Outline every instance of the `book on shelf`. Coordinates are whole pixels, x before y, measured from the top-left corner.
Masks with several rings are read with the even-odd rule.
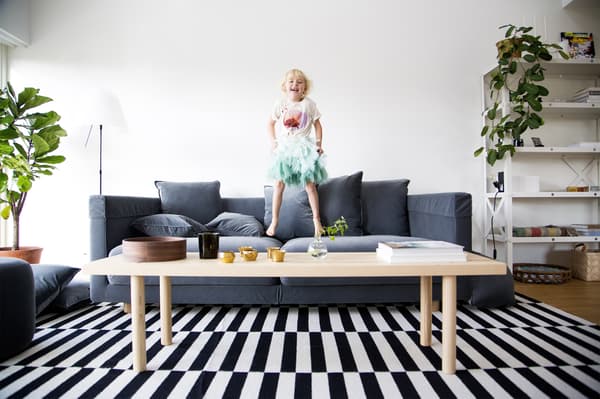
[[[575,102],[600,102],[600,87],[590,87],[579,90],[575,93],[572,99]]]
[[[572,59],[590,59],[595,58],[595,51],[592,33],[584,32],[561,32],[560,37],[561,43],[564,49]]]
[[[448,242],[440,241],[425,240],[421,241],[394,241],[380,242],[376,251],[377,257],[390,263],[433,263],[438,262],[442,263],[449,262],[464,262],[466,257],[462,246]]]
[[[600,236],[600,224],[572,224],[571,226],[575,229],[578,235],[583,236]]]

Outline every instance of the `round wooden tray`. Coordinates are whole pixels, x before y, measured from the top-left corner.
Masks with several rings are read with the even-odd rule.
[[[176,260],[186,258],[186,241],[184,238],[172,237],[158,237],[143,237],[127,238],[122,241],[122,253],[127,259],[136,262],[154,262]]]
[[[528,263],[513,263],[513,276],[515,280],[527,283],[537,283],[556,284],[563,283],[570,279],[571,279],[571,270],[567,267],[555,265]]]

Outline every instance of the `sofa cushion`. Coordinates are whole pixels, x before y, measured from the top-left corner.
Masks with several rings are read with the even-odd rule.
[[[280,240],[285,241],[294,237],[305,236],[313,236],[314,232],[314,226],[312,220],[312,212],[308,200],[307,194],[303,187],[290,186],[285,188],[280,210],[279,223],[274,235]],[[264,220],[265,226],[269,226],[272,219],[272,204],[273,186],[264,186],[265,204],[265,213]]]
[[[158,189],[163,213],[178,214],[186,216],[204,224],[213,219],[222,212],[222,202],[220,192],[220,181],[204,182],[176,182],[156,181],[155,184]]]
[[[361,185],[363,171],[350,175],[331,178],[318,185],[320,216],[323,225],[330,225],[343,215],[348,223],[348,229],[344,234],[349,235],[362,235],[361,220]],[[314,233],[314,227],[312,219],[312,213],[306,192],[303,187],[290,186],[285,188],[281,205],[279,223],[275,235],[279,239],[285,241],[295,237],[312,237]],[[273,186],[265,186],[265,213],[264,222],[267,227],[272,221],[272,200]]]
[[[323,225],[332,225],[339,217],[344,216],[348,224],[348,228],[345,234],[350,236],[363,234],[362,226],[361,193],[362,178],[363,172],[359,171],[351,175],[335,177],[327,180],[318,186],[319,201],[321,221]]]
[[[45,309],[58,297],[61,292],[79,271],[81,269],[72,267],[59,265],[35,265],[32,269],[33,273],[35,290],[36,310],[36,314],[40,314]]]
[[[407,206],[408,185],[410,181],[407,179],[396,179],[394,180],[372,181],[366,181],[362,183],[361,197],[362,203],[363,230],[364,234],[389,234],[405,236],[410,236]]]
[[[223,212],[205,226],[209,228],[209,229],[218,231],[223,236],[255,236],[259,237],[264,235],[265,232],[263,224],[254,217],[250,215],[246,215],[232,212]]]
[[[149,236],[163,236],[186,237],[195,237],[198,233],[203,232],[208,230],[206,226],[189,217],[182,215],[164,213],[141,217],[134,220],[130,225],[135,229]]]

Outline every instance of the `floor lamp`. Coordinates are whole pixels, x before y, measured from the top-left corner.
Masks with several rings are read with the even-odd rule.
[[[113,127],[122,127],[126,126],[125,120],[120,103],[117,97],[108,93],[103,93],[94,97],[94,101],[90,105],[90,119],[92,120],[85,144],[86,147],[93,131],[94,126],[98,126],[99,136],[99,194],[102,195],[103,177],[103,128],[108,126]]]

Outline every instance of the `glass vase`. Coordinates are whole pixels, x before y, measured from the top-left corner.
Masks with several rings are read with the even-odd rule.
[[[321,236],[315,236],[311,243],[310,243],[308,248],[308,252],[312,257],[320,259],[327,257],[327,247]]]

